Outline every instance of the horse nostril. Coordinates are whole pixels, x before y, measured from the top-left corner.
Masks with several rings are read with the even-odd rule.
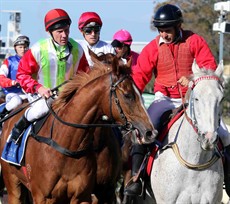
[[[145,135],[146,135],[147,138],[151,138],[155,135],[153,135],[153,131],[147,130]]]

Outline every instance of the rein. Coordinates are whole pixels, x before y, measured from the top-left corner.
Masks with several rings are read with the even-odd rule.
[[[217,150],[215,148],[215,151],[211,159],[207,162],[203,164],[192,164],[183,159],[180,153],[178,146],[175,142],[173,142],[168,144],[161,150],[164,150],[168,148],[172,148],[173,151],[176,157],[180,163],[184,166],[189,169],[196,170],[202,170],[206,169],[210,167],[220,158],[221,158],[221,153]]]
[[[22,107],[9,113],[9,114],[2,119],[0,120],[0,124],[1,123],[7,120],[20,112],[31,105],[32,104],[40,100],[41,98],[42,100],[42,96],[39,97],[33,101]],[[59,85],[52,89],[51,88],[51,92],[57,92],[59,88],[68,82],[70,80],[66,80],[68,81],[65,81]]]
[[[42,142],[52,147],[59,152],[67,156],[75,158],[79,158],[85,155],[92,150],[92,141],[85,149],[77,151],[71,151],[58,145],[52,138],[52,136],[54,121],[56,119],[63,124],[72,127],[85,129],[95,127],[121,127],[127,130],[127,131],[131,131],[133,129],[133,125],[129,122],[128,121],[121,107],[119,99],[117,98],[116,91],[117,86],[129,76],[126,75],[113,84],[112,81],[112,75],[110,75],[111,82],[110,93],[110,105],[111,117],[112,115],[112,96],[114,95],[115,100],[115,104],[117,105],[121,118],[125,121],[125,125],[113,124],[115,123],[109,124],[76,124],[67,122],[61,119],[55,112],[46,100],[46,103],[49,109],[49,110],[54,117],[50,132],[51,132],[51,137],[49,138],[41,136],[38,135],[33,132],[31,132],[32,136],[39,142]],[[113,116],[112,118],[112,122],[114,122]]]
[[[208,168],[212,166],[218,159],[222,157],[222,155],[218,148],[218,146],[215,147],[215,151],[211,159],[207,162],[203,164],[192,164],[183,159],[181,155],[177,144],[175,143],[177,142],[172,142],[168,144],[161,149],[162,151],[168,148],[172,148],[173,151],[176,157],[181,164],[187,168],[194,170],[203,170]],[[200,81],[205,80],[213,80],[220,81],[219,77],[215,76],[203,76],[201,77],[200,77],[194,81],[190,81],[192,82],[189,85],[189,89],[190,87],[192,91],[194,88]],[[182,100],[182,102],[183,107],[185,116],[186,119],[193,128],[198,135],[199,137],[199,131],[197,127],[197,123],[195,119],[193,120],[190,118],[189,118],[187,114],[184,100]],[[191,104],[191,109],[194,110],[194,106],[192,101],[191,100],[189,101]],[[179,88],[179,92],[181,96],[182,99],[183,99],[182,93],[180,87]]]

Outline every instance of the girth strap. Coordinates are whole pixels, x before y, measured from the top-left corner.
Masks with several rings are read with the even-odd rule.
[[[91,142],[85,149],[76,151],[71,151],[67,149],[62,147],[55,142],[52,138],[48,138],[37,135],[33,132],[31,132],[31,136],[39,142],[43,142],[52,147],[59,152],[65,155],[70,157],[79,159],[80,158],[83,156],[87,155],[89,152],[93,150],[93,145]]]

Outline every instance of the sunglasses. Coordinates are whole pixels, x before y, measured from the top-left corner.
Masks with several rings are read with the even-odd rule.
[[[95,34],[101,33],[100,32],[101,27],[97,26],[95,27],[85,27],[83,30],[86,35],[88,35],[92,34],[93,30]]]

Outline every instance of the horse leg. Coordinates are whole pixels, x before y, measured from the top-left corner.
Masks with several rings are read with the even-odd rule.
[[[19,180],[14,174],[10,173],[4,171],[4,176],[3,174],[5,184],[7,189],[8,203],[13,204],[29,204],[27,199],[28,197],[28,191],[26,188]]]

